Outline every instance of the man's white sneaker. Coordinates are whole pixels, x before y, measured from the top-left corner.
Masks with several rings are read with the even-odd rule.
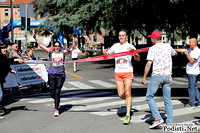
[[[161,119],[159,119],[155,121],[154,122],[149,128],[151,129],[165,122],[164,121],[161,117]]]

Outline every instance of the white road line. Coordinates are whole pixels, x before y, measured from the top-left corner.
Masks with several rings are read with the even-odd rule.
[[[184,115],[191,114],[192,113],[196,113],[200,111],[200,109],[194,108],[196,109],[192,109],[180,108],[182,109],[177,109],[173,110],[173,117]],[[153,119],[151,114],[144,114],[146,115],[133,116],[133,119],[131,119],[131,122],[135,123],[139,123],[147,121],[151,121],[155,120]],[[164,113],[161,111],[160,111],[160,112]],[[121,120],[123,120],[122,118]]]
[[[140,85],[141,79],[134,79],[135,81],[133,81],[132,85],[133,89],[135,86],[145,86],[141,84]],[[115,79],[108,79],[111,81],[115,82]],[[139,82],[139,83],[134,82],[136,81]]]
[[[72,104],[72,105],[76,105],[85,103],[89,103],[103,101],[112,99],[116,100],[114,99],[120,99],[117,97],[100,97],[96,98],[90,98],[78,100],[74,100],[66,102],[61,102],[61,105]]]
[[[133,89],[135,86],[142,86],[146,87],[143,85],[141,84],[143,83],[139,84],[141,83],[137,83],[133,81],[132,85]]]
[[[187,77],[174,77],[173,80],[179,80],[184,82],[189,80],[188,79]]]
[[[77,90],[79,88],[67,88],[63,86],[61,90],[61,91],[72,90]]]
[[[115,82],[115,79],[108,79],[111,81]]]
[[[36,98],[35,99],[33,98],[32,97],[31,101],[26,101],[29,103],[43,103],[53,101],[52,98],[48,98],[42,97],[40,97],[44,99],[38,99],[38,97]],[[61,96],[71,95],[76,95],[77,97],[80,96],[76,94],[80,94],[85,93],[94,92],[90,90],[85,91],[87,90],[81,90],[79,91],[75,91],[62,93]],[[89,94],[85,94],[83,95],[87,95]],[[45,96],[48,97],[50,96]],[[73,96],[69,96],[71,97]]]
[[[114,84],[109,83],[99,80],[89,80],[89,82],[91,82],[95,84],[97,84],[104,87],[109,88],[114,88],[112,87],[116,88],[116,85]]]
[[[136,81],[140,83],[141,83],[142,79],[142,76],[141,78],[137,77],[138,78],[134,78],[134,81]],[[150,78],[148,78],[147,77],[146,82],[149,82],[150,80]]]
[[[110,111],[106,112],[101,113],[103,112],[96,112],[90,114],[94,114],[102,116],[112,115],[118,113],[126,113],[126,109],[116,109],[116,111],[114,111],[108,112]],[[144,104],[136,106],[133,105],[132,108],[132,110],[136,110],[141,111],[142,110],[149,109],[149,107],[147,103],[145,104]],[[183,104],[181,102],[176,100],[172,100],[173,105]],[[163,107],[164,106],[164,102],[163,101],[161,102],[156,103],[157,105],[157,107]],[[154,97],[157,98],[159,97]]]
[[[39,103],[52,102],[54,100],[51,98],[44,98],[46,99],[42,99],[36,100],[28,101],[28,103]]]
[[[134,78],[134,81],[141,82],[142,78]]]
[[[188,84],[188,83],[187,79],[183,78],[173,78],[173,83],[172,81],[173,84],[184,85]],[[142,79],[138,78],[133,79],[138,82],[141,82]],[[149,83],[150,80],[145,81],[148,83]],[[134,82],[133,83],[134,85]],[[140,84],[140,86],[141,86],[141,85]]]
[[[104,103],[89,105],[87,105],[83,107],[75,107],[70,110],[79,111],[94,109],[98,108],[111,106],[125,104],[125,101],[123,100],[117,100],[119,101],[109,102]],[[133,103],[136,102],[141,102],[146,100],[146,97],[136,97],[138,98],[133,98]],[[158,97],[155,97],[156,100]]]
[[[184,85],[188,85],[188,81],[182,81],[174,80],[173,79],[172,84]]]
[[[80,111],[94,109],[104,107],[116,105],[125,104],[125,101],[119,100],[121,101],[110,102],[98,104],[91,105],[87,105],[84,107],[75,107],[70,110],[76,111]]]
[[[93,87],[84,83],[77,81],[69,81],[71,82],[67,82],[67,83],[77,87],[81,89],[94,89],[96,87]]]

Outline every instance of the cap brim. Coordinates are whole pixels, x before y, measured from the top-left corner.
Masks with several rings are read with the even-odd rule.
[[[148,36],[146,37],[153,37],[150,35]]]

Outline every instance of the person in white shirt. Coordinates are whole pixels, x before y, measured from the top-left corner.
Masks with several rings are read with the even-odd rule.
[[[78,40],[76,37],[74,40],[74,44],[76,47],[72,52],[71,54],[72,60],[78,60],[78,56],[80,52],[79,48],[78,47]],[[76,74],[77,71],[77,62],[74,62],[73,65],[73,69]]]
[[[188,84],[189,102],[183,106],[186,108],[191,108],[200,107],[200,93],[198,88],[197,79],[200,72],[199,68],[200,56],[200,50],[197,45],[197,39],[195,38],[191,38],[189,41],[189,46],[190,46],[189,50],[185,49],[176,49],[177,52],[184,52],[189,62],[187,63],[186,68],[186,72],[188,76]],[[197,100],[197,104],[195,105],[196,102],[195,99]]]
[[[130,114],[132,103],[131,90],[133,79],[133,67],[131,62],[132,56],[133,55],[126,55],[128,56],[124,56],[115,58],[115,78],[118,94],[120,98],[126,101],[126,105],[127,109],[126,115],[124,119],[124,124],[129,124],[130,122]],[[125,29],[123,29],[119,31],[119,43],[115,43],[110,49],[104,49],[103,53],[106,55],[111,54],[129,51],[133,51],[137,49],[131,44],[126,41],[128,37],[127,32]],[[133,56],[135,60],[140,61],[140,56],[137,54]]]
[[[168,44],[162,43],[161,39],[162,37],[161,33],[158,31],[153,31],[151,35],[150,35],[146,37],[151,37],[151,41],[153,45],[149,49],[147,57],[147,62],[145,67],[144,74],[142,80],[142,84],[145,84],[146,77],[149,71],[152,64],[153,64],[152,73],[152,74],[148,88],[146,94],[146,99],[152,113],[152,117],[153,117],[155,121],[153,123],[149,128],[154,128],[164,123],[164,121],[161,116],[154,100],[154,97],[160,85],[161,86],[162,86],[164,101],[166,108],[167,119],[166,120],[166,124],[172,124],[173,120],[173,109],[171,101],[171,94],[172,76],[171,78],[172,72],[172,58],[171,56],[177,55],[177,52]]]

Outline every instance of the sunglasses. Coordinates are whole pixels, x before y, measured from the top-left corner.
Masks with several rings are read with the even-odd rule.
[[[53,46],[56,47],[61,47],[59,46]]]

